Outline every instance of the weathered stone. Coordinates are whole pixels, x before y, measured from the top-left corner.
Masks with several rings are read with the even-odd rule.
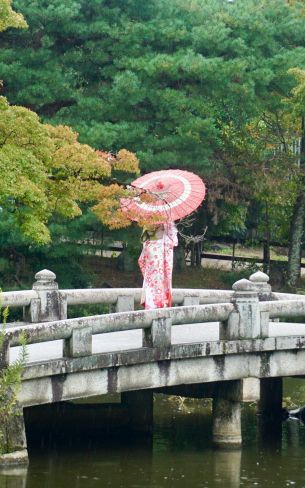
[[[35,274],[35,279],[37,280],[33,285],[33,289],[36,290],[46,290],[48,291],[58,289],[58,285],[55,280],[56,280],[56,275],[52,271],[45,269],[40,271]]]
[[[58,285],[56,281],[56,275],[51,271],[45,269],[35,274],[36,281],[33,285],[33,289],[37,294],[37,298],[32,299],[29,307],[24,309],[24,319],[33,323],[42,322],[50,322],[54,320],[61,320],[67,318],[67,298],[64,292],[58,291]]]
[[[23,449],[21,450],[16,451],[6,454],[0,455],[0,467],[4,467],[8,469],[11,465],[12,467],[28,465],[29,461],[27,449]],[[16,480],[12,480],[15,484],[12,483],[10,487],[15,488],[19,485],[17,485],[15,483]],[[8,475],[9,473],[8,471],[3,474]],[[1,475],[3,472],[1,468],[0,473]],[[20,484],[21,487],[25,486],[22,484]],[[26,476],[26,473],[23,474]]]
[[[183,306],[198,305],[199,305],[200,301],[200,297],[198,296],[185,296],[183,300]]]
[[[83,327],[85,328],[76,329],[72,330],[71,338],[64,341],[64,356],[71,357],[77,357],[88,356],[92,355],[92,327]]]
[[[0,370],[8,366],[9,362],[10,342],[8,337],[5,337],[2,344],[1,343],[0,352]]]
[[[243,379],[243,402],[251,402],[258,401],[260,396],[260,380],[257,378],[247,378]]]
[[[216,389],[213,400],[213,442],[217,447],[224,448],[239,448],[242,442],[241,431],[241,413],[240,404],[242,393],[242,385],[240,381],[233,381],[229,382],[223,382],[219,383]]]
[[[152,321],[152,325],[150,329],[143,329],[143,347],[161,348],[165,348],[171,346],[171,320],[168,318],[159,318]]]
[[[232,301],[239,316],[239,318],[234,314],[231,319],[228,320],[226,333],[229,339],[237,338],[244,339],[261,337],[260,309],[259,308],[258,294],[255,285],[248,280],[242,279],[235,283],[232,288],[236,291],[233,296]]]
[[[269,320],[270,322],[269,313],[267,312],[262,312],[261,310],[260,315],[260,321],[261,337],[264,338],[269,336]]]
[[[248,280],[246,279],[241,279],[233,284],[232,289],[236,292],[249,293],[253,292],[255,293],[256,292],[256,288],[255,285]]]
[[[7,420],[5,429],[7,437],[7,442],[11,451],[18,451],[23,450],[27,448],[23,412],[22,408],[19,409],[18,415],[14,415],[10,416]]]
[[[269,282],[269,277],[267,274],[260,271],[257,271],[250,276],[249,279],[251,282],[255,283],[256,287],[258,285],[264,285]]]
[[[249,280],[254,284],[257,289],[259,295],[259,299],[263,301],[269,300],[273,299],[271,287],[269,283],[269,276],[266,274],[260,271],[258,271],[250,276]]]
[[[116,312],[120,312],[133,311],[134,309],[134,296],[132,295],[119,295],[117,299],[116,306]]]

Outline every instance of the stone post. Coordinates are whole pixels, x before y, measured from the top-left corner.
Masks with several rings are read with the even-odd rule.
[[[259,391],[260,391],[258,407],[258,413],[273,419],[281,419],[282,415],[282,378],[263,378],[259,380],[260,384]],[[269,283],[269,275],[259,271],[251,275],[249,279],[255,286],[258,292],[260,302],[261,301],[270,301],[274,300],[272,293],[272,289]],[[268,337],[269,333],[269,312],[261,312],[260,314],[262,334],[262,337]],[[276,321],[279,319],[274,319],[272,320]]]
[[[143,329],[143,347],[158,348],[163,348],[171,346],[171,319],[167,318],[159,318],[153,320],[150,329]]]
[[[67,318],[67,301],[65,293],[59,290],[56,280],[56,275],[51,271],[46,269],[36,273],[35,277],[37,281],[34,283],[32,288],[37,292],[37,298],[31,300],[31,304],[25,311],[25,320],[32,323],[45,322],[60,320]]]
[[[92,356],[92,327],[87,327],[77,328],[73,329],[71,337],[68,339],[64,340],[64,344],[63,353],[64,357],[75,357]]]
[[[225,448],[239,448],[242,442],[241,427],[241,408],[240,404],[242,392],[242,381],[238,380],[233,381],[219,382],[216,386],[213,401],[213,442],[216,447]]]
[[[243,279],[236,282],[233,286],[234,293],[232,300],[235,309],[230,315],[227,322],[220,324],[220,340],[233,340],[254,339],[262,337],[262,326],[259,305],[258,292],[256,286],[249,280]],[[249,390],[246,379],[238,382],[239,393],[235,395],[235,400],[230,390],[237,392],[233,382],[231,388],[230,381],[222,394],[222,387],[214,397],[214,428],[216,435],[215,443],[221,445],[240,445],[241,441],[240,420],[240,403],[244,391],[245,395],[249,396]],[[220,437],[217,433],[223,424]],[[250,385],[251,390],[254,385]],[[225,422],[222,418],[225,417]],[[227,409],[228,414],[225,413]]]
[[[268,301],[273,300],[271,287],[269,283],[269,276],[260,271],[254,273],[249,277],[249,281],[254,285],[257,291],[258,295],[259,301]],[[259,400],[260,396],[260,379],[256,378],[247,378],[243,380],[243,397],[244,401],[251,401],[251,402]],[[261,332],[262,337],[268,337],[269,329],[269,312],[260,312]]]
[[[269,301],[273,300],[272,293],[271,285],[268,283],[269,279],[268,275],[262,272],[258,271],[250,276],[249,280],[253,283],[258,293],[259,301]],[[261,333],[262,337],[268,337],[269,333],[269,312],[260,312],[261,328]]]
[[[134,296],[132,295],[126,295],[122,296],[118,296],[117,301],[115,305],[115,312],[121,312],[130,311],[134,311]]]
[[[232,300],[235,306],[235,311],[231,313],[227,322],[220,325],[220,340],[227,340],[250,339],[258,338],[262,336],[260,315],[258,295],[256,287],[253,283],[245,279],[243,279],[236,282],[233,286],[234,294]]]
[[[269,301],[273,299],[272,296],[272,292],[271,285],[267,282],[269,282],[269,276],[266,274],[260,271],[254,273],[249,277],[249,281],[251,281],[255,286],[257,290],[259,296],[259,300],[262,301]]]

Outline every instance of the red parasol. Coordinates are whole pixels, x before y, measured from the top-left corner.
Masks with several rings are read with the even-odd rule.
[[[151,196],[151,201],[145,203],[139,198],[124,199],[122,203],[122,209],[131,215],[135,221],[137,216],[147,218],[157,216],[159,221],[176,221],[190,214],[200,205],[204,198],[206,190],[203,182],[200,177],[190,172],[181,170],[163,170],[161,171],[153,172],[145,175],[135,180],[131,185],[137,188],[142,189]]]

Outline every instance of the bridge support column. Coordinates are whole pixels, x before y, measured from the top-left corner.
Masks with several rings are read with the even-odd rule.
[[[216,387],[213,400],[213,442],[217,447],[224,448],[239,448],[242,442],[241,427],[241,408],[240,404],[242,392],[242,382],[239,380],[233,380],[235,381],[219,382]]]
[[[12,416],[6,420],[6,424],[4,428],[6,435],[6,441],[9,451],[13,452],[16,451],[22,451],[27,449],[27,445],[25,429],[23,411],[21,407],[16,415]]]
[[[147,433],[152,432],[153,426],[153,390],[141,390],[135,391],[125,392],[121,394],[122,404],[126,406],[128,410],[129,418],[129,427],[133,430],[139,432]]]
[[[282,396],[283,392],[282,379],[281,377],[277,378],[264,378],[260,380],[260,399],[258,405],[258,412],[259,414],[273,418],[282,418]]]
[[[257,413],[259,414],[258,423],[258,430],[259,434],[258,439],[261,444],[265,446],[266,444],[271,445],[279,449],[281,448],[282,440],[282,378],[264,378],[260,380],[260,400],[258,403]]]
[[[28,460],[27,445],[24,421],[23,410],[16,401],[16,386],[13,382],[12,386],[3,385],[3,409],[0,421],[0,442],[1,450],[3,453],[0,457],[0,465],[27,464]],[[10,343],[5,338],[0,348],[0,371],[2,374],[9,365],[9,361]]]

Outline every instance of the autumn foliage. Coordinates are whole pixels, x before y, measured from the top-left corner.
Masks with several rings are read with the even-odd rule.
[[[11,106],[4,97],[0,97],[0,169],[2,176],[0,191],[0,207],[12,212],[24,235],[30,239],[39,243],[49,242],[50,236],[47,225],[50,217],[55,214],[70,218],[81,214],[81,202],[89,202],[98,218],[112,228],[119,228],[130,223],[122,214],[120,207],[120,198],[129,195],[130,191],[118,183],[111,184],[111,179],[114,172],[134,174],[139,174],[138,160],[134,154],[126,150],[121,150],[115,155],[95,150],[89,146],[78,142],[77,134],[68,127],[43,124],[35,113],[23,107]]]

